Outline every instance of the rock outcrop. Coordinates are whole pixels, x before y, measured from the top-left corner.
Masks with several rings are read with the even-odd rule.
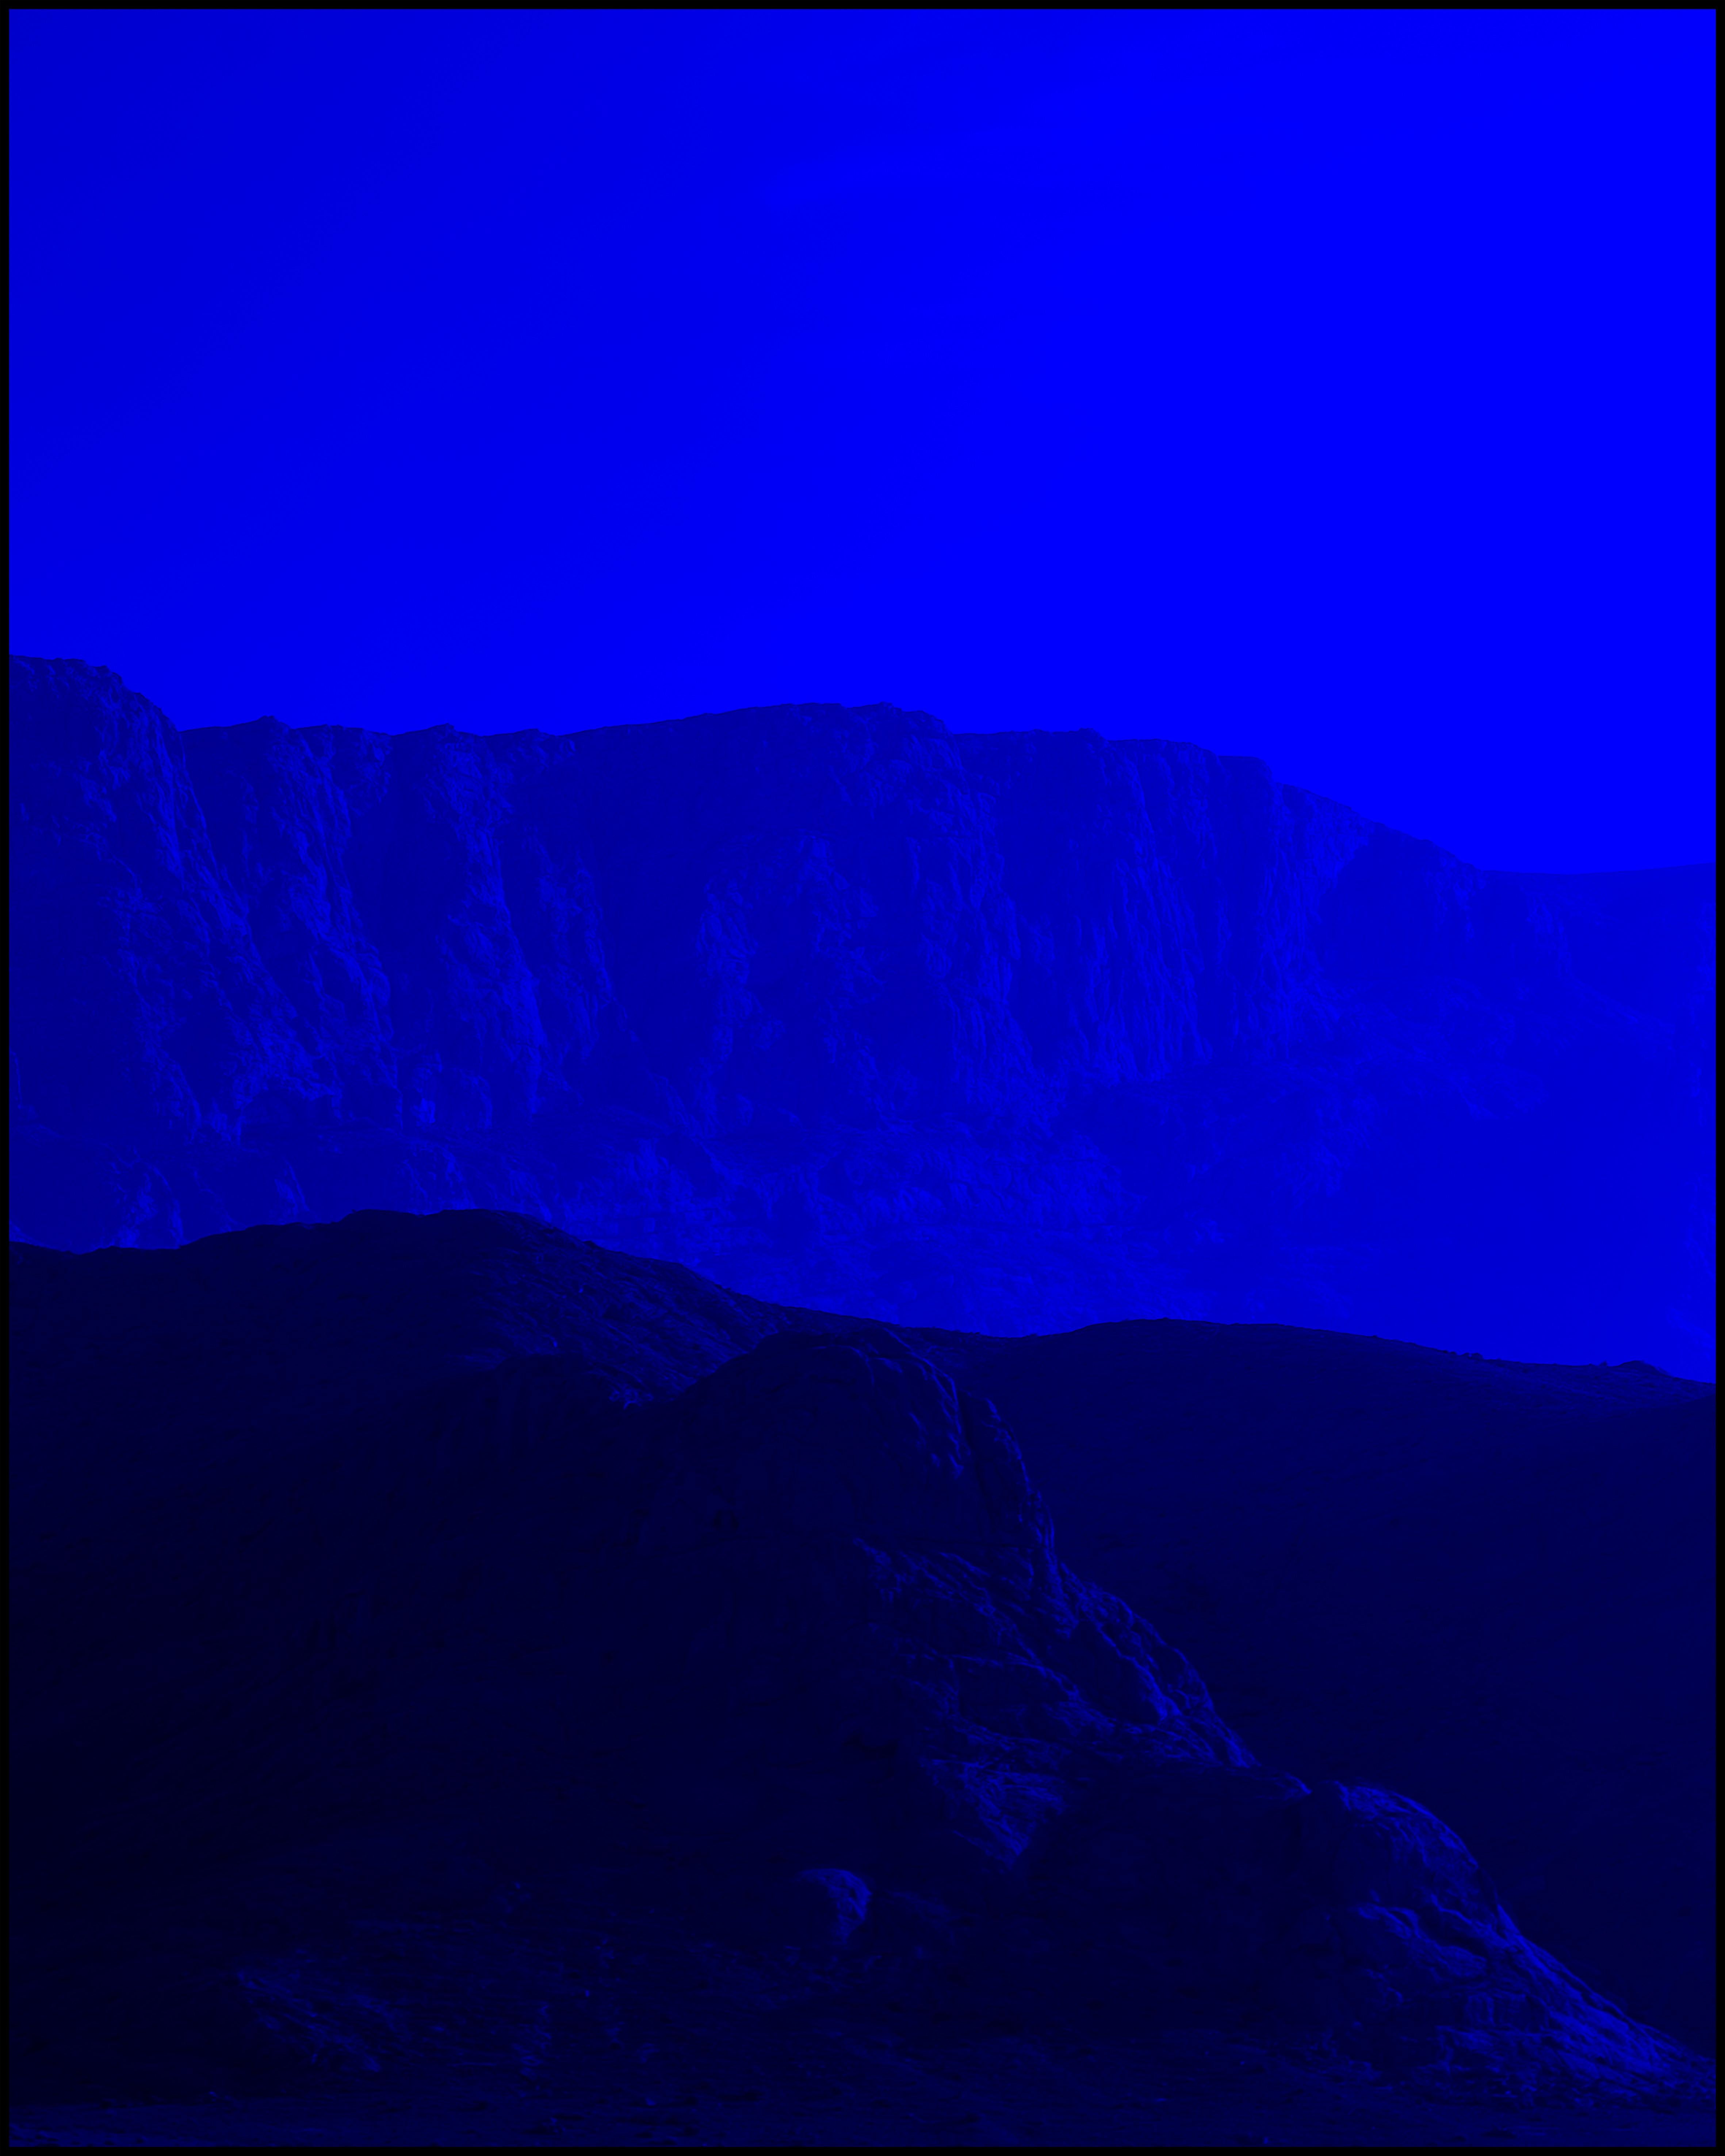
[[[518,1210],[775,1301],[1004,1334],[1160,1315],[1320,1325],[1553,1361],[1633,1356],[1698,1374],[1709,1367],[1710,874],[1702,869],[1574,877],[1485,872],[1272,778],[1263,765],[1170,742],[1109,742],[1090,732],[956,737],[922,713],[802,706],[562,736],[244,726],[182,733],[110,673],[69,660],[20,660],[12,672],[13,1233],[55,1247],[162,1246],[252,1224],[470,1205]]]
[[[1690,2085],[1697,2063],[1529,1943],[1463,1844],[1418,1803],[1362,1782],[1303,1781],[1249,1753],[1186,1658],[1128,1604],[1063,1563],[1035,1477],[999,1406],[952,1373],[1001,1346],[756,1305],[672,1268],[593,1250],[531,1221],[463,1213],[250,1231],[173,1251],[15,1252],[15,1819],[23,2036],[74,2026],[80,1968],[107,1973],[100,2041],[201,2066],[287,2041],[295,1939],[234,1941],[234,1916],[273,1879],[278,1925],[463,1907],[480,1936],[501,1904],[586,1862],[633,1868],[693,1938],[779,1953],[839,1991],[943,2013],[1029,2017],[1070,2005],[1134,2025],[1235,2026],[1325,2037],[1383,2069],[1448,2087],[1635,2092]],[[174,1984],[112,1980],[166,1907],[205,1926]],[[388,2038],[388,1986],[319,2007],[323,2051]],[[1391,1647],[1420,1620],[1393,1604],[1361,1616]],[[1662,1382],[1602,1373],[1582,1393]],[[236,1952],[245,1984],[211,1988]]]

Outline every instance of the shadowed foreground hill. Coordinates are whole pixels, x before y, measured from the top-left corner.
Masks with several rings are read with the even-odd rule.
[[[530,2077],[603,2033],[579,1971],[531,1933],[532,1916],[602,1891],[672,1926],[660,2001],[772,1972],[785,2006],[1135,2030],[1201,2026],[1322,2041],[1427,2089],[1645,2095],[1692,2087],[1696,2063],[1528,1942],[1473,1855],[1421,1804],[1377,1785],[1369,1717],[1405,1757],[1441,1691],[1421,1577],[1348,1572],[1350,1545],[1427,1518],[1453,1561],[1451,1656],[1480,1658],[1507,1578],[1492,1522],[1453,1504],[1440,1460],[1446,1427],[1466,1460],[1471,1399],[1510,1508],[1590,1431],[1592,1486],[1611,1505],[1609,1432],[1705,1401],[1707,1390],[1644,1371],[1499,1370],[1389,1343],[1250,1330],[1227,1383],[1229,1327],[1122,1327],[1047,1342],[943,1338],[749,1302],[675,1267],[613,1255],[516,1216],[464,1213],[247,1231],[167,1252],[14,1250],[15,1893],[20,2068],[35,2089],[169,2090],[480,2057]],[[1204,1477],[1145,1467],[1170,1434],[1316,1515],[1302,1556],[1332,1599],[1371,1577],[1351,1642],[1321,1601],[1314,1640],[1334,1666],[1298,1673],[1266,1635],[1260,1718],[1351,1768],[1306,1780],[1249,1752],[1184,1656],[1152,1628],[1162,1549],[1178,1544],[1186,1610],[1262,1566],[1269,1507],[1245,1510],[1205,1589],[1199,1552],[1227,1523]],[[1640,1747],[1687,1681],[1651,1663],[1698,1642],[1649,1624],[1633,1592],[1612,1607],[1645,1684],[1613,1700],[1618,1742]],[[1545,1620],[1561,1640],[1600,1590],[1584,1502],[1536,1558]],[[1697,1799],[1680,1772],[1609,1798],[1630,1869]],[[1556,1834],[1588,1830],[1599,1790],[1563,1791],[1589,1728],[1576,1699],[1541,1702],[1540,1742],[1558,1750]],[[1363,1426],[1424,1393],[1425,1440],[1368,1478],[1324,1428]],[[1062,1561],[1069,1521],[1076,1540],[1142,1537],[1137,1610]],[[1496,1691],[1465,1666],[1491,1712],[1532,1712],[1517,1686],[1543,1674],[1515,1608],[1497,1626],[1510,1663]],[[1303,1598],[1281,1581],[1219,1635],[1249,1666],[1251,1625],[1298,1629]],[[1171,1422],[1132,1421],[1108,1388],[1153,1391],[1161,1341]],[[1670,1609],[1705,1590],[1681,1536],[1663,1553]],[[1699,1465],[1672,1444],[1673,1504],[1690,1504]],[[1405,1657],[1399,1723],[1384,1673]],[[1014,1389],[1038,1433],[1019,1450]]]
[[[12,661],[12,1234],[52,1247],[166,1246],[229,1228],[384,1208],[507,1207],[785,1302],[1007,1335],[1153,1315],[1282,1321],[1562,1361],[1637,1356],[1697,1375],[1711,1370],[1712,886],[1705,868],[1568,877],[1482,871],[1233,758],[1175,742],[1109,742],[1090,732],[954,737],[926,713],[806,705],[559,736],[244,726],[182,732],[110,672],[66,660]]]

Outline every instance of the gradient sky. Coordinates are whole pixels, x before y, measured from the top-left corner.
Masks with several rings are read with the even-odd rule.
[[[1712,858],[1712,13],[1706,10],[455,11],[25,11],[13,13],[13,649],[109,664],[187,726],[275,715],[291,723],[556,730],[805,699],[920,706],[959,731],[1087,726],[1267,757],[1277,772],[1490,866],[1600,870]]]

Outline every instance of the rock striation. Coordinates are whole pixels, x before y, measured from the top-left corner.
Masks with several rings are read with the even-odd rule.
[[[777,1302],[839,1307],[887,1322],[1011,1334],[1151,1316],[1276,1320],[1564,1362],[1630,1355],[1696,1373],[1710,1368],[1711,876],[1704,869],[1566,877],[1482,871],[1234,759],[1174,742],[1110,742],[1089,731],[955,737],[924,713],[798,706],[562,736],[249,725],[182,732],[110,672],[69,660],[12,661],[13,1233],[54,1248],[161,1247],[250,1224],[471,1205],[520,1211]]]
[[[15,1899],[24,2061],[116,2080],[245,2060],[269,2072],[306,2042],[326,2060],[406,2039],[388,1969],[305,1990],[318,1927],[390,1925],[454,1907],[474,1957],[513,1907],[584,1865],[629,1872],[693,1940],[777,1955],[831,1996],[923,2014],[1032,2020],[1070,2010],[1137,2027],[1235,2027],[1316,2040],[1433,2087],[1643,2094],[1693,2086],[1698,2062],[1528,1941],[1471,1851],[1421,1804],[1360,1778],[1302,1778],[1254,1756],[1178,1645],[1060,1556],[1038,1462],[974,1373],[1034,1348],[755,1303],[675,1267],[594,1249],[531,1219],[472,1211],[249,1230],[170,1250],[14,1251]],[[1395,1395],[1402,1348],[1296,1335],[1276,1382],[1302,1368],[1310,1419]],[[1681,1407],[1707,1393],[1654,1373],[1509,1371],[1474,1386],[1475,1401]],[[1430,1673],[1409,1652],[1428,1613],[1385,1589],[1319,1697],[1407,1655],[1409,1718],[1430,1709]],[[1343,1545],[1380,1516],[1347,1512],[1348,1478],[1294,1424],[1263,1433],[1289,1505],[1312,1496]],[[1127,1476],[1113,1510],[1125,1524],[1187,1496]],[[1081,1413],[1072,1358],[1136,1328],[1041,1343]],[[1461,1600],[1469,1594],[1466,1527],[1440,1512]],[[1597,1581],[1548,1581],[1559,1625]],[[1637,1705],[1615,1702],[1619,1737],[1635,1741]],[[1190,1353],[1225,1329],[1178,1326]],[[158,1941],[178,1926],[171,1981]]]

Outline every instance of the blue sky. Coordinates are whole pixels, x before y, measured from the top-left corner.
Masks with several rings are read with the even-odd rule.
[[[1575,870],[1712,858],[1712,13],[1707,10],[483,11],[22,11],[13,13],[13,649],[109,664],[187,726],[275,715],[294,723],[562,729],[805,699],[919,706],[960,731],[1087,726],[1239,752],[1488,865]]]

